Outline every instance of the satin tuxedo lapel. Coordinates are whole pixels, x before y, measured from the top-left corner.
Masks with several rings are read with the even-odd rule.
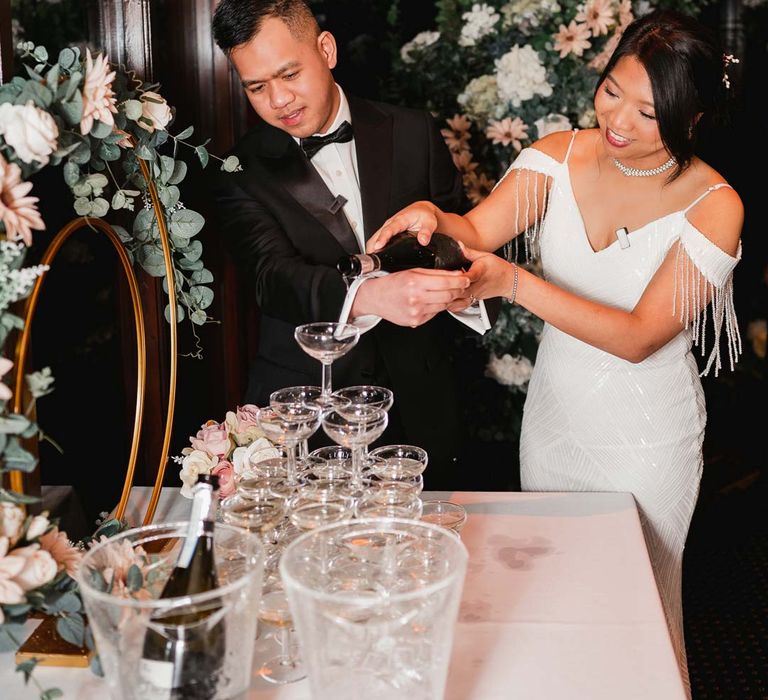
[[[260,155],[271,160],[267,164],[275,183],[280,185],[335,238],[345,251],[351,254],[360,252],[358,242],[341,206],[338,206],[335,196],[329,191],[322,178],[290,135],[277,129],[265,125],[264,133],[269,133],[269,141],[260,149]]]
[[[391,116],[379,110],[372,103],[348,95],[348,100],[352,117],[363,213],[365,237],[366,241],[387,220],[391,189],[393,138],[393,121]]]

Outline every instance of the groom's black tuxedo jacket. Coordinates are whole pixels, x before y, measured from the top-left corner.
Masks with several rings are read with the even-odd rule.
[[[226,242],[261,311],[258,354],[251,368],[246,402],[267,405],[269,394],[280,387],[320,383],[320,363],[304,353],[294,339],[294,328],[301,323],[337,320],[347,291],[335,264],[341,255],[360,252],[352,229],[333,194],[291,136],[263,122],[246,134],[232,151],[242,162],[243,172],[221,175],[216,182],[217,213]],[[449,486],[458,448],[460,422],[453,354],[456,348],[456,335],[465,327],[445,312],[415,330],[383,321],[361,337],[358,345],[332,365],[334,388],[362,384],[385,385],[393,390],[396,402],[390,414],[390,428],[379,443],[401,441],[421,446],[429,452],[430,466],[424,478],[431,488]],[[463,205],[461,180],[432,117],[427,113],[349,97],[358,166],[366,240],[392,215],[415,200],[431,200],[444,210],[457,211]]]

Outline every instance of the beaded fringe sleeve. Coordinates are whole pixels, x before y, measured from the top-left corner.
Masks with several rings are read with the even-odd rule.
[[[526,147],[518,156],[499,181],[494,189],[498,188],[505,180],[513,180],[514,186],[507,196],[511,199],[512,216],[514,236],[504,247],[504,255],[509,262],[518,262],[520,239],[522,234],[524,250],[524,263],[528,264],[537,260],[539,256],[539,244],[541,233],[544,228],[554,177],[554,166],[556,162],[551,157],[536,149]],[[510,189],[508,184],[504,189]]]
[[[726,343],[731,371],[743,349],[733,301],[733,270],[741,258],[742,251],[740,243],[736,257],[732,257],[719,248],[686,219],[679,240],[676,256],[675,273],[675,284],[672,311],[687,328],[691,327],[694,344],[701,349],[702,358],[706,352],[708,317],[711,313],[712,348],[701,376],[707,375],[714,365],[716,378],[722,366],[721,357],[721,342],[724,331],[726,336]]]

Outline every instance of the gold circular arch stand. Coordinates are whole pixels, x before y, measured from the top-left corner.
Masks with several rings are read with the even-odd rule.
[[[85,226],[105,233],[115,248],[128,283],[133,307],[136,335],[137,378],[136,407],[133,436],[126,475],[120,500],[115,513],[115,518],[122,519],[127,506],[133,482],[144,413],[144,393],[146,385],[146,336],[143,311],[136,276],[123,244],[114,229],[103,220],[83,217],[73,220],[58,233],[44,254],[41,264],[49,265],[69,237]],[[153,491],[145,514],[143,525],[152,521],[157,507],[167,462],[173,421],[177,375],[177,299],[169,238],[163,210],[147,162],[139,160],[139,165],[146,183],[155,214],[164,259],[169,299],[170,361],[168,403],[164,436]],[[30,343],[31,325],[45,274],[39,276],[26,303],[23,330],[16,349],[16,370],[14,400],[14,412],[19,413],[22,408],[24,372]],[[23,473],[13,470],[10,474],[10,485],[13,490],[23,493]]]

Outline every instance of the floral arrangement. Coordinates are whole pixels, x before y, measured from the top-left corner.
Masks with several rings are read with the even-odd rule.
[[[436,0],[436,29],[422,32],[399,48],[389,92],[390,98],[405,105],[429,108],[444,124],[442,134],[462,175],[467,197],[475,205],[485,198],[521,150],[551,132],[596,126],[592,97],[597,79],[629,23],[660,5],[695,15],[703,4],[689,0],[663,0],[652,4],[644,0],[451,0]],[[504,303],[495,327],[479,340],[489,355],[485,374],[503,386],[500,410],[472,412],[475,418],[482,421],[486,439],[517,439],[522,407],[543,324],[524,309]]]
[[[205,310],[212,304],[212,276],[201,261],[202,245],[195,237],[204,225],[203,216],[181,204],[179,186],[187,172],[186,162],[177,156],[180,147],[190,147],[204,168],[212,156],[204,145],[191,145],[192,126],[174,135],[169,130],[175,114],[154,85],[146,84],[120,67],[110,65],[105,55],[81,54],[78,48],[64,48],[51,63],[46,48],[24,41],[18,45],[20,75],[0,87],[0,379],[14,367],[4,347],[11,332],[23,329],[23,320],[11,311],[14,304],[27,298],[46,266],[24,264],[35,231],[45,230],[29,178],[47,165],[62,165],[63,176],[72,193],[74,213],[87,218],[117,213],[130,222],[129,229],[114,225],[130,257],[152,276],[166,276],[158,226],[140,164],[146,164],[162,205],[162,213],[170,236],[179,321],[186,317],[198,326],[209,320]],[[76,645],[93,647],[76,582],[72,577],[86,542],[74,546],[47,513],[27,516],[24,506],[37,500],[0,486],[0,652],[16,649],[22,640],[23,624],[33,611],[56,616],[59,636]],[[23,439],[46,437],[31,417],[34,401],[53,390],[53,378],[48,368],[25,376],[32,401],[18,414],[7,404],[22,387],[10,387],[0,381],[0,478],[12,470],[32,472],[38,459],[23,446]],[[109,537],[122,530],[125,524],[111,519],[101,525],[94,538]],[[28,682],[37,662],[30,659],[17,666]],[[136,570],[114,570],[127,578],[128,590],[135,588]],[[223,171],[239,170],[237,158],[220,159]],[[58,697],[59,690],[40,688],[41,698]],[[110,584],[119,585],[120,576]]]
[[[187,447],[182,450],[182,456],[172,458],[181,465],[180,478],[183,484],[180,493],[189,499],[191,496],[191,489],[200,474],[216,474],[219,478],[219,497],[224,498],[235,493],[235,478],[243,474],[252,464],[268,459],[281,456],[282,452],[266,438],[257,421],[257,406],[248,404],[226,413],[225,421],[220,423],[210,420],[203,424],[195,436],[190,437],[191,447]]]

